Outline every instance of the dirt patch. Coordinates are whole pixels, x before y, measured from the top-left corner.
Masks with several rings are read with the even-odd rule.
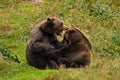
[[[3,56],[1,52],[0,53],[0,60],[3,60],[2,56],[3,58]]]
[[[6,33],[10,33],[14,30],[12,28],[8,26],[3,26],[5,27],[0,27],[0,33],[4,33],[2,32]]]
[[[39,4],[43,3],[43,0],[28,0],[32,3],[35,4]]]

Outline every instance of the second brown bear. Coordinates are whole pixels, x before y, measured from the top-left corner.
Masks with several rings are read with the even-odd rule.
[[[67,68],[72,67],[84,67],[89,66],[91,59],[91,54],[90,52],[92,48],[90,43],[89,41],[83,34],[79,29],[75,28],[70,28],[70,29],[66,31],[64,36],[63,43],[67,44],[65,45],[66,46],[61,49],[57,51],[56,52],[55,54],[61,58],[61,60],[62,64],[66,66]]]

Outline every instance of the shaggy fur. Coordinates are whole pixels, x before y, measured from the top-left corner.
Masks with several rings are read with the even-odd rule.
[[[60,20],[56,18],[47,18],[47,19],[36,25],[34,27],[30,33],[29,40],[28,38],[26,49],[26,58],[29,64],[30,65],[40,69],[45,69],[48,65],[48,68],[55,69],[57,69],[59,65],[59,61],[56,55],[52,53],[52,50],[55,49],[62,47],[62,45],[58,40],[56,35],[60,35],[60,34],[63,30],[67,29],[61,20]]]
[[[66,46],[62,48],[55,52],[55,54],[61,58],[62,64],[64,64],[67,68],[72,67],[84,67],[89,66],[91,58],[91,56],[90,52],[92,48],[90,43],[89,41],[83,34],[79,29],[75,28],[70,28],[70,29],[66,31],[64,37],[63,42],[65,45]]]

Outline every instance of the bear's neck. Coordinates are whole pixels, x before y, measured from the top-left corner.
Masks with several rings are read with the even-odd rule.
[[[38,29],[41,31],[46,35],[54,35],[54,33],[50,33],[46,30],[41,27]]]

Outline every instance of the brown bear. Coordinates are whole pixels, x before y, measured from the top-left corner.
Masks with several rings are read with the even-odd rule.
[[[69,28],[65,33],[63,41],[64,44],[66,44],[65,47],[64,47],[60,49],[56,50],[55,54],[60,57],[62,64],[66,66],[67,68],[72,67],[84,67],[89,66],[91,60],[91,56],[90,52],[92,48],[90,43],[89,41],[83,34],[79,29],[75,28]]]
[[[29,64],[30,65],[40,69],[45,69],[48,65],[48,68],[55,69],[57,69],[59,66],[59,61],[56,55],[52,53],[52,50],[55,49],[62,47],[62,44],[58,41],[57,36],[57,35],[61,35],[60,34],[63,30],[67,29],[67,28],[60,19],[54,18],[47,18],[47,19],[36,25],[34,27],[30,33],[29,40],[28,38],[26,49],[26,58]]]

